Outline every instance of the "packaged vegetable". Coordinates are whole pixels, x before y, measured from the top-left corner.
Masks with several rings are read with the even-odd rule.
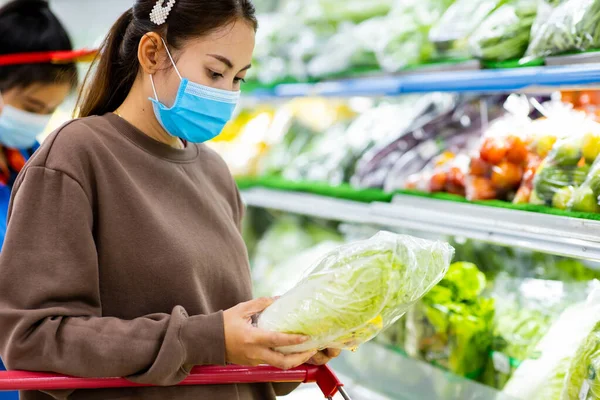
[[[387,232],[380,232],[371,239],[342,246],[318,261],[310,273],[291,290],[278,299],[258,317],[257,326],[266,330],[307,335],[311,338],[308,342],[297,346],[284,347],[277,350],[288,353],[327,348],[354,348],[371,339],[398,319],[417,301],[442,279],[447,270],[454,251],[450,245]]]
[[[528,400],[539,400],[560,399],[566,382],[565,378],[569,370],[570,365],[577,351],[589,335],[600,319],[600,290],[596,287],[588,297],[587,302],[577,304],[566,309],[551,327],[548,332],[542,339],[536,349],[536,357],[525,360],[517,369],[502,392],[517,399]],[[577,400],[577,397],[569,399]]]
[[[520,185],[528,162],[528,152],[523,132],[531,121],[529,117],[530,109],[529,101],[526,96],[512,95],[506,100],[504,107],[508,112],[502,117],[492,122],[490,126],[485,132],[478,152],[472,157],[466,181],[466,195],[469,200],[512,199]]]
[[[558,281],[512,278],[503,276],[496,279],[491,293],[496,305],[496,311],[494,321],[494,339],[492,343],[490,356],[484,377],[484,382],[501,390],[517,367],[525,360],[534,356],[537,344],[549,330],[552,324],[566,307],[585,300],[589,287],[589,283],[566,283]]]
[[[565,210],[572,210],[586,212],[597,212],[597,202],[593,201],[593,191],[590,184],[580,189],[590,173],[592,165],[597,154],[595,143],[600,134],[600,125],[590,119],[583,113],[573,111],[570,119],[564,122],[565,129],[570,132],[570,136],[556,142],[552,150],[539,167],[533,181],[534,185],[530,200],[532,204],[544,204]],[[590,182],[594,181],[591,177]]]
[[[598,322],[592,330],[584,342],[579,348],[571,361],[565,380],[561,400],[595,400],[600,399],[600,322]]]
[[[470,41],[471,54],[476,58],[493,61],[501,61],[521,58],[527,49],[529,42],[531,30],[537,14],[538,0],[517,0],[501,6],[487,17],[471,36]]]
[[[480,296],[487,285],[485,277],[473,263],[459,262],[451,265],[444,279],[436,286],[407,314],[405,350],[412,357],[425,360],[461,376],[476,378],[482,373],[487,360],[487,355],[492,337],[492,325],[494,313],[494,301]]]
[[[581,212],[596,213],[600,212],[600,158],[597,153],[600,149],[596,145],[587,151],[587,157],[585,154],[587,149],[586,145],[586,141],[596,142],[600,137],[600,133],[593,133],[589,132],[584,139],[583,151],[586,162],[596,157],[595,161],[591,167],[584,183],[579,187],[571,187],[563,189],[561,193],[565,193],[564,198],[560,200],[560,205],[564,204],[566,208]]]
[[[551,11],[548,17],[534,30],[527,53],[528,57],[537,58],[577,51],[586,51],[600,48],[600,0],[567,0],[562,2]]]
[[[441,18],[439,22],[433,26],[429,34],[429,39],[436,47],[439,54],[445,57],[457,57],[461,58],[469,56],[468,43],[469,37],[491,12],[504,2],[504,0],[457,0],[448,9]]]

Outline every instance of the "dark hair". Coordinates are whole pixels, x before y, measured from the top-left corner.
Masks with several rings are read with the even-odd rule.
[[[79,116],[101,115],[114,111],[122,104],[132,87],[139,71],[138,49],[141,38],[148,32],[156,32],[166,39],[169,46],[175,49],[180,48],[187,39],[201,37],[238,19],[245,19],[256,31],[257,25],[254,6],[250,0],[176,0],[165,24],[158,26],[150,21],[150,15],[158,0],[137,0],[132,8],[125,12],[112,27],[104,42],[96,59],[86,78],[78,100]]]
[[[0,8],[0,55],[36,52],[59,51],[69,51],[73,49],[71,41],[66,31],[61,23],[49,8],[48,2],[40,0],[15,0]],[[37,64],[27,64],[0,66],[0,91],[20,87],[25,87],[33,83],[70,83],[74,89],[77,82],[77,70],[76,65],[71,63],[63,64],[41,63]]]

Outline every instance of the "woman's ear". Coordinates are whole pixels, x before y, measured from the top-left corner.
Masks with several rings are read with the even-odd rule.
[[[165,45],[160,35],[155,32],[150,32],[141,37],[138,49],[138,59],[142,69],[147,74],[152,75],[160,69],[161,64],[166,56],[164,51]]]

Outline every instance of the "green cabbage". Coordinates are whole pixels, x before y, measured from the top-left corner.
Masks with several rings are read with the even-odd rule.
[[[323,348],[354,348],[372,338],[403,315],[410,307],[443,278],[453,254],[453,248],[449,245],[381,231],[371,239],[342,246],[321,259],[313,270],[294,288],[265,310],[258,320],[258,328],[274,331],[307,335],[313,339],[303,345],[277,349],[287,353]]]

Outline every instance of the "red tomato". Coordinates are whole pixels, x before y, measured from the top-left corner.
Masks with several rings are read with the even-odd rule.
[[[527,161],[528,151],[527,147],[524,141],[520,138],[516,136],[510,136],[507,140],[507,144],[508,148],[507,153],[507,160],[515,164],[520,165],[524,164]]]
[[[480,155],[481,159],[491,164],[496,165],[503,161],[507,154],[508,149],[507,145],[505,141],[501,139],[486,138],[483,143],[480,151]]]
[[[480,158],[478,157],[472,157],[470,163],[469,174],[471,175],[484,177],[489,175],[491,171],[491,166]]]
[[[505,161],[498,165],[493,168],[492,177],[492,182],[495,187],[503,191],[513,189],[519,186],[523,177],[523,169],[518,165]]]
[[[447,182],[447,174],[444,172],[439,172],[432,175],[430,182],[429,188],[431,192],[441,192],[445,191],[445,189]]]
[[[467,198],[470,200],[487,200],[494,199],[498,196],[495,188],[490,179],[479,177],[471,177],[467,185],[466,190]]]
[[[452,167],[448,172],[447,177],[448,181],[448,185],[453,185],[461,187],[465,187],[465,175],[461,168],[457,167]]]

